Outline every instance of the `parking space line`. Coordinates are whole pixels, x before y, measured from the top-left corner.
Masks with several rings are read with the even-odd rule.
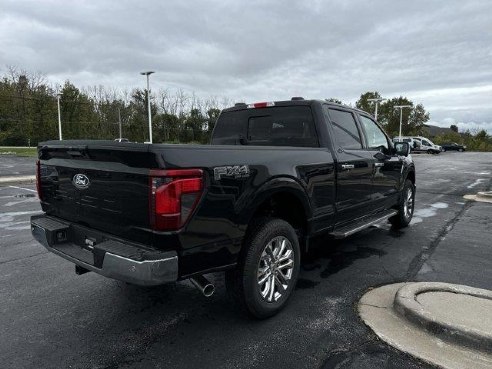
[[[30,215],[32,214],[40,214],[43,212],[39,210],[35,211],[28,211],[10,212],[0,213],[0,216],[5,216],[3,217],[12,216]]]
[[[38,192],[35,190],[26,188],[15,186],[10,185],[10,186],[7,187],[18,189],[20,189],[32,192]]]

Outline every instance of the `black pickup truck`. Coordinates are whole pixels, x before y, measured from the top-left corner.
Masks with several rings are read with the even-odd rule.
[[[415,171],[407,143],[393,143],[373,118],[365,112],[325,101],[294,98],[288,101],[240,104],[222,111],[217,121],[210,145],[145,144],[87,140],[41,142],[38,147],[37,188],[44,214],[31,219],[32,235],[50,251],[74,263],[78,274],[92,271],[108,277],[139,285],[154,285],[189,279],[206,295],[213,293],[214,286],[203,276],[208,273],[226,271],[226,288],[240,306],[255,317],[264,318],[273,315],[285,305],[295,286],[299,273],[301,253],[308,249],[310,238],[325,233],[340,239],[388,218],[395,228],[408,226],[413,214],[415,191]]]

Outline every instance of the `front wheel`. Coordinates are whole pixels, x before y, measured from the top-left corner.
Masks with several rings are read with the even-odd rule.
[[[407,227],[410,223],[413,216],[415,201],[415,187],[411,181],[407,179],[401,194],[400,199],[397,210],[398,210],[398,213],[389,219],[394,228],[398,229]]]
[[[297,281],[300,265],[300,250],[297,236],[292,226],[284,220],[272,218],[262,218],[255,221],[250,227],[243,246],[245,250],[236,269],[226,273],[226,285],[228,292],[239,305],[247,312],[256,318],[263,319],[275,315],[286,305]]]

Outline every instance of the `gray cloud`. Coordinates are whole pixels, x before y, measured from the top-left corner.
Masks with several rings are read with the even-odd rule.
[[[123,88],[142,86],[144,81],[138,72],[150,68],[158,72],[151,77],[154,88],[183,88],[203,96],[225,96],[244,101],[283,99],[298,95],[315,98],[336,97],[353,103],[363,91],[378,90],[384,97],[403,95],[422,103],[431,113],[432,121],[445,125],[450,118],[463,125],[469,122],[492,122],[492,3],[488,1],[427,1],[397,2],[388,0],[375,3],[364,1],[276,1],[227,2],[223,1],[167,2],[98,1],[88,2],[3,0],[0,18],[0,63],[45,73],[50,81],[59,82],[68,79],[81,86],[100,84]]]

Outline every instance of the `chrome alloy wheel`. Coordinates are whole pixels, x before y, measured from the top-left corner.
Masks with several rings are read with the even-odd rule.
[[[277,301],[288,288],[291,281],[294,264],[294,251],[291,243],[285,236],[278,236],[268,242],[262,253],[258,264],[257,275],[257,281],[262,298],[269,302]]]
[[[408,219],[411,217],[413,211],[414,201],[413,196],[413,192],[411,188],[408,188],[405,195],[403,207],[404,213],[405,218]]]

